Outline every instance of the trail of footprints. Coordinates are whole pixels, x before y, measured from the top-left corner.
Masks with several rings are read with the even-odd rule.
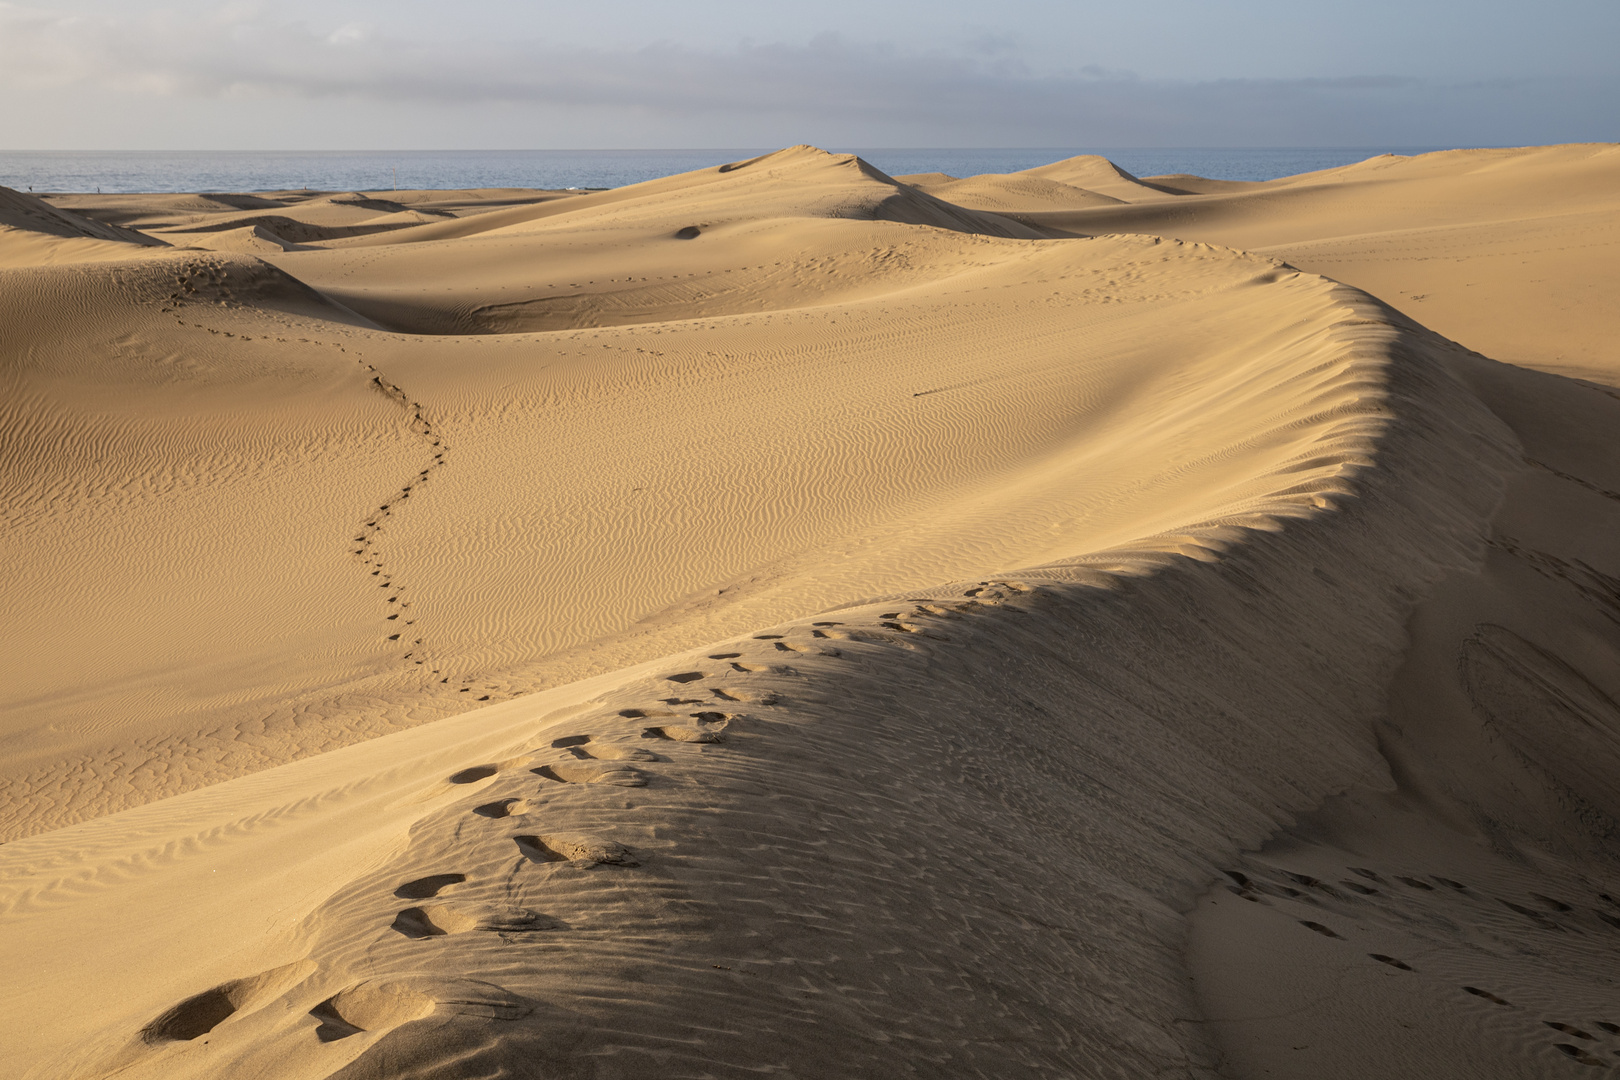
[[[486,800],[466,810],[472,818],[506,829],[516,872],[537,868],[549,873],[610,868],[617,873],[639,867],[643,856],[621,843],[589,834],[541,831],[528,822],[543,813],[558,784],[638,788],[657,778],[637,766],[649,763],[681,764],[683,756],[723,749],[736,726],[746,727],[749,717],[733,708],[741,703],[766,708],[782,704],[778,693],[750,685],[749,675],[793,676],[799,673],[781,662],[799,654],[840,659],[839,639],[894,646],[912,633],[945,640],[928,622],[958,618],[977,608],[997,605],[1035,588],[1017,582],[983,582],[956,601],[910,600],[911,610],[881,613],[877,628],[827,621],[814,622],[805,638],[791,641],[786,633],[755,634],[750,650],[710,653],[705,669],[674,672],[663,677],[669,696],[601,716],[597,730],[562,735],[506,761],[468,766],[449,775],[430,794],[525,773],[537,782],[533,790]],[[429,1015],[442,1006],[498,1020],[527,1016],[533,1006],[499,986],[478,980],[424,975],[367,978],[325,998],[308,1011],[320,1042],[335,1042],[358,1034],[381,1032]],[[479,930],[507,937],[572,929],[561,920],[534,911],[457,904],[456,895],[478,886],[465,871],[444,870],[397,883],[390,898],[401,903],[385,930],[411,941],[434,941]],[[255,1011],[293,991],[319,970],[309,959],[226,983],[180,1002],[141,1029],[136,1043],[155,1048],[200,1039],[230,1017]]]
[[[400,658],[414,666],[429,667],[429,674],[442,676],[437,682],[448,689],[450,676],[431,666],[422,638],[414,637],[411,599],[406,596],[406,587],[385,564],[378,547],[381,534],[395,511],[446,464],[447,444],[425,416],[423,406],[371,364],[339,343],[299,337],[296,343],[333,348],[353,358],[364,371],[374,387],[410,413],[410,431],[427,443],[432,455],[425,467],[368,515],[351,540],[351,552],[383,591],[385,641],[406,649]],[[172,314],[180,325],[250,342],[254,338],[184,320],[181,315],[184,304],[203,302],[208,295],[217,296],[221,304],[233,299],[226,264],[205,259],[184,261],[176,278],[176,289],[164,299],[163,313]],[[474,701],[490,701],[498,686],[477,684],[476,676],[464,676],[456,694],[475,694]],[[276,342],[290,344],[294,339],[275,337]]]
[[[671,694],[653,703],[619,709],[603,730],[557,736],[548,745],[504,762],[469,766],[445,778],[449,785],[481,784],[503,773],[524,770],[544,781],[532,794],[511,795],[472,806],[470,814],[497,822],[526,818],[542,811],[551,784],[594,784],[631,788],[647,786],[650,777],[638,764],[673,761],[659,751],[671,744],[712,745],[725,743],[728,728],[747,717],[730,709],[743,704],[770,708],[781,703],[777,693],[750,685],[745,677],[761,673],[798,674],[779,661],[806,654],[837,659],[844,653],[831,643],[841,639],[886,640],[838,621],[822,620],[809,627],[808,640],[790,640],[785,633],[758,633],[751,641],[770,645],[762,657],[731,650],[708,655],[708,669],[672,672],[662,678]],[[520,857],[535,864],[564,863],[579,870],[600,866],[634,867],[640,864],[634,853],[616,842],[575,834],[517,833],[510,837]],[[474,930],[559,929],[562,924],[524,911],[518,919],[481,919],[441,903],[407,907],[398,912],[392,928],[410,938],[442,937]],[[881,613],[878,624],[883,629],[947,640],[924,624],[929,619],[957,618],[974,608],[1001,603],[1007,595],[1033,591],[1022,584],[986,582],[967,591],[963,601],[940,603],[928,598],[912,600],[912,611]],[[464,873],[444,873],[403,883],[394,892],[401,899],[427,900],[468,881]],[[540,756],[554,759],[535,764]]]
[[[741,663],[742,652],[714,653],[709,659],[729,662],[712,671],[681,671],[663,677],[672,695],[639,707],[626,707],[603,717],[599,730],[556,736],[546,745],[503,762],[470,766],[445,777],[446,785],[480,785],[504,774],[524,772],[540,781],[532,792],[493,799],[471,807],[470,815],[513,827],[542,812],[554,785],[600,785],[629,788],[645,787],[653,778],[638,765],[676,760],[650,747],[685,743],[698,747],[724,744],[728,728],[742,716],[716,707],[684,708],[747,701],[764,707],[778,704],[778,696],[735,685],[718,685],[726,674],[771,671],[770,665]],[[427,902],[401,908],[391,928],[408,938],[442,937],[477,930],[503,932],[568,929],[558,920],[527,911],[491,918],[460,909],[446,898],[468,883],[467,874],[449,871],[407,881],[395,888],[395,898]],[[582,833],[510,832],[509,837],[520,865],[563,866],[581,871],[600,866],[631,868],[641,865],[636,852],[617,842]],[[772,641],[775,651],[798,651],[782,647],[784,635],[761,635],[755,640]],[[702,692],[707,681],[707,697],[681,696]]]
[[[1582,933],[1581,923],[1620,930],[1620,899],[1603,892],[1595,895],[1599,904],[1583,908],[1534,891],[1525,895],[1533,904],[1521,903],[1440,875],[1382,874],[1368,867],[1345,867],[1351,875],[1333,883],[1308,875],[1275,868],[1279,881],[1262,877],[1255,869],[1222,871],[1229,880],[1225,890],[1247,901],[1263,904],[1279,901],[1328,910],[1324,900],[1347,906],[1356,902],[1373,903],[1398,897],[1405,900],[1465,900],[1488,908],[1493,904],[1522,918],[1530,929],[1561,934]],[[1540,1018],[1541,1026],[1577,1041],[1554,1040],[1552,1047],[1574,1063],[1608,1068],[1620,1068],[1620,1024],[1600,1018],[1576,1024],[1562,1018]],[[1459,985],[1457,991],[1499,1007],[1525,1013],[1529,1010],[1490,990],[1474,985]],[[1348,938],[1320,919],[1298,918],[1296,923],[1311,932],[1348,944]],[[1414,975],[1419,970],[1401,958],[1380,953],[1367,953],[1368,960]],[[1615,1038],[1612,1042],[1592,1033],[1593,1028]]]

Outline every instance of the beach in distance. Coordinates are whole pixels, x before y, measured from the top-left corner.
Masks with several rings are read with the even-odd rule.
[[[416,155],[395,180],[389,155],[8,155],[0,170],[0,976],[0,1072],[30,1080],[664,1080],[668,1078],[1523,1078],[1604,1076],[1620,1058],[1620,143],[1411,151],[831,152],[817,147],[585,157]]]
[[[762,155],[776,147],[706,149],[354,151],[7,151],[0,155],[0,185],[42,193],[63,192],[145,193],[251,192],[302,189],[327,191],[517,187],[563,190],[619,187]],[[1386,145],[1357,147],[1143,148],[831,148],[855,154],[891,175],[943,172],[959,176],[1015,172],[1080,155],[1103,156],[1137,175],[1188,173],[1216,179],[1268,180],[1356,163],[1381,153],[1414,154],[1449,149],[1442,146],[1410,147]]]

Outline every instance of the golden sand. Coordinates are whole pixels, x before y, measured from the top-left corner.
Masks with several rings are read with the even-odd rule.
[[[1591,145],[1394,157],[1261,184],[1131,175],[1095,157],[1009,175],[889,177],[858,159],[804,147],[617,190],[0,197],[0,504],[5,512],[0,669],[0,1042],[10,1074],[34,1078],[914,1077],[1540,1077],[1620,1062],[1612,971],[1620,946],[1620,606],[1620,146]]]

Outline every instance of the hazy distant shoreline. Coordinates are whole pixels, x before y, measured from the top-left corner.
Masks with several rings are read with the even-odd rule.
[[[716,148],[679,150],[370,151],[0,151],[0,185],[38,192],[148,192],[313,190],[382,190],[398,185],[402,189],[520,187],[549,189],[616,187],[758,155],[769,148]],[[1124,149],[1106,148],[852,149],[891,175],[943,172],[955,176],[1016,172],[1082,153],[1102,154],[1138,176],[1190,173],[1221,180],[1266,180],[1349,164],[1383,153],[1414,154],[1453,147],[1368,146],[1325,148],[1188,148]]]

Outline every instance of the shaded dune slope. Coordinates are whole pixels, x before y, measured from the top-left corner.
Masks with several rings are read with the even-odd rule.
[[[137,231],[106,223],[52,205],[40,198],[0,186],[0,227],[76,239],[92,239],[157,246],[161,243]]]
[[[115,260],[131,258],[131,248],[165,246],[162,241],[132,229],[105,222],[54,206],[39,197],[0,186],[0,269],[49,263],[68,263],[95,260]]]
[[[1343,1080],[1364,1075],[1541,1077],[1613,1063],[1620,1055],[1612,976],[1620,929],[1620,794],[1613,782],[1620,760],[1620,594],[1615,536],[1620,535],[1620,455],[1606,434],[1620,428],[1620,396],[1602,387],[1463,356],[1456,368],[1473,392],[1512,427],[1524,450],[1487,530],[1486,559],[1478,566],[1454,569],[1431,592],[1409,622],[1410,643],[1376,731],[1393,782],[1347,792],[1226,869],[1228,886],[1202,897],[1193,914],[1188,956],[1205,1014],[1232,1070],[1241,1075],[1292,1070]]]

